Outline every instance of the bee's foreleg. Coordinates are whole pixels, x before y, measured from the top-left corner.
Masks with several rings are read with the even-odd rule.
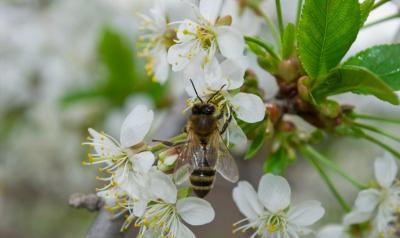
[[[229,125],[232,120],[232,113],[230,113],[228,118],[225,122],[220,132],[221,135],[224,134]]]

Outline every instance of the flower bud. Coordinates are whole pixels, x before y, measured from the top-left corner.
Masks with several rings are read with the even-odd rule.
[[[309,101],[310,97],[309,95],[310,91],[309,88],[310,84],[310,80],[308,76],[302,76],[298,81],[297,83],[297,87],[298,93],[301,99],[303,99],[305,101]]]
[[[159,159],[157,165],[158,169],[159,169],[164,172],[169,172],[173,170],[175,165],[176,160],[177,160],[179,155],[179,151],[174,147],[172,148],[170,148],[164,151],[159,154]]]
[[[269,118],[274,125],[280,118],[282,114],[280,109],[276,103],[267,103],[266,106],[266,110],[268,114]]]
[[[330,118],[334,118],[338,116],[341,111],[340,105],[336,102],[331,100],[325,100],[320,104],[319,109],[322,114]]]
[[[278,75],[285,81],[292,81],[298,78],[299,74],[299,64],[297,59],[293,58],[285,60],[284,60],[279,63],[278,68]]]

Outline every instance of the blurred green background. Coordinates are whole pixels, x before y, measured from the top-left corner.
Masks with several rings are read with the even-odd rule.
[[[145,74],[143,60],[137,58],[135,43],[138,24],[135,13],[139,11],[147,12],[152,1],[136,0],[1,0],[0,6],[0,237],[11,238],[83,237],[97,214],[68,207],[68,197],[75,192],[90,193],[95,191],[95,169],[81,166],[81,162],[85,158],[88,149],[81,146],[87,135],[87,127],[102,129],[114,136],[118,136],[120,123],[135,103],[144,103],[156,109],[161,121],[165,119],[169,128],[168,133],[154,132],[166,138],[182,130],[184,116],[175,108],[182,108],[184,96],[183,90],[173,81],[163,85],[151,81]],[[371,177],[373,158],[381,154],[381,150],[365,142],[338,138],[327,142],[319,148],[361,180],[368,181]],[[336,202],[315,173],[306,163],[300,162],[290,167],[288,174],[296,201],[314,198],[321,200],[329,213],[321,223],[340,222],[340,209]],[[233,185],[219,179],[216,187],[208,198],[213,203],[218,215],[213,224],[193,229],[199,237],[233,237],[230,225],[241,217],[231,198]],[[375,44],[393,42],[400,24],[398,20],[393,20],[362,32],[348,55]],[[377,102],[374,98],[344,95],[337,99],[359,105],[358,111],[400,117],[400,108]],[[256,185],[261,175],[262,157],[245,162],[238,158],[242,178]],[[339,178],[336,181],[348,200],[353,201],[356,191]],[[395,5],[390,4],[373,13],[372,20],[398,10]],[[294,19],[295,4],[283,0],[286,19]],[[274,1],[265,1],[265,9],[273,15]],[[400,128],[387,126],[387,130],[400,134]],[[176,118],[165,118],[172,111]],[[246,237],[239,234],[234,237]]]

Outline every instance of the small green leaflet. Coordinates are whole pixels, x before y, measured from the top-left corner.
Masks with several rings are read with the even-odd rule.
[[[247,160],[253,158],[262,147],[264,143],[266,136],[266,128],[267,124],[266,122],[262,122],[264,123],[258,128],[256,132],[255,137],[252,141],[246,153],[245,158]]]
[[[347,92],[352,92],[357,94],[372,95],[384,101],[397,105],[399,104],[399,99],[392,89],[376,75],[367,69],[362,67],[354,66],[344,66],[334,70],[325,78],[321,80],[312,88],[311,93],[313,98],[317,103],[329,96],[335,95]]]
[[[324,75],[331,69],[337,66],[356,38],[360,25],[360,6],[357,0],[306,0],[303,8],[297,32],[298,45],[298,49],[301,63],[308,74],[311,78],[316,78]]]
[[[390,45],[381,45],[370,48],[360,52],[345,62],[344,65],[349,65],[358,66],[366,68],[388,84],[392,89],[396,91],[400,90],[400,44],[394,44]]]
[[[295,26],[293,23],[289,23],[286,27],[283,34],[282,41],[282,50],[281,52],[283,60],[288,58],[292,55],[295,48],[295,41],[296,33],[295,35],[296,30]]]
[[[271,154],[266,158],[264,162],[263,169],[264,173],[272,173],[278,175],[283,175],[288,164],[289,159],[286,153],[284,148],[280,147],[275,153]]]
[[[360,4],[360,27],[362,27],[367,19],[370,13],[373,8],[375,0],[365,0],[364,2]]]

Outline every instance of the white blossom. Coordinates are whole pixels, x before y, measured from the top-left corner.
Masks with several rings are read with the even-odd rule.
[[[137,105],[126,118],[121,127],[120,138],[120,142],[103,132],[100,133],[92,129],[88,129],[91,136],[90,141],[83,144],[93,146],[94,152],[88,155],[89,161],[83,164],[96,165],[104,165],[98,169],[101,172],[105,172],[109,175],[105,177],[98,176],[96,179],[107,182],[109,183],[101,189],[97,189],[98,195],[105,198],[110,208],[117,203],[120,197],[128,196],[135,201],[134,204],[143,199],[142,193],[137,190],[138,185],[144,187],[147,175],[155,161],[154,155],[149,151],[145,151],[146,145],[144,142],[145,137],[149,131],[153,120],[153,112],[142,105]],[[131,203],[129,208],[136,209]]]
[[[137,219],[134,226],[140,227],[139,237],[158,237],[181,238],[188,238],[195,237],[194,233],[181,221],[184,221],[188,224],[195,226],[206,224],[212,221],[215,217],[215,213],[211,205],[205,200],[195,197],[177,198],[178,191],[171,178],[167,175],[161,172],[159,172],[151,177],[148,189],[152,196],[152,200],[146,208],[143,216]]]
[[[178,29],[176,44],[170,47],[168,51],[168,61],[172,66],[172,71],[180,71],[184,70],[189,77],[195,76],[197,72],[200,68],[210,75],[217,75],[222,68],[216,57],[218,53],[227,59],[234,61],[242,57],[245,45],[243,35],[236,29],[224,23],[218,21],[219,13],[223,3],[223,0],[201,0],[198,7],[193,4],[193,10],[197,16],[195,20],[186,19],[181,22]]]
[[[394,158],[388,154],[381,158],[378,158],[375,162],[375,177],[379,187],[377,188],[370,188],[362,191],[358,194],[353,211],[346,215],[343,222],[348,225],[363,223],[367,221],[373,221],[373,226],[372,237],[397,237],[395,232],[399,230],[398,222],[400,207],[400,186],[396,179],[398,168]]]
[[[166,6],[164,1],[157,1],[153,8],[150,11],[150,17],[142,14],[140,15],[143,20],[143,26],[139,29],[143,31],[140,37],[140,43],[143,43],[145,45],[143,50],[140,55],[147,58],[148,62],[146,66],[146,70],[149,75],[153,76],[153,80],[160,81],[158,82],[164,83],[167,79],[169,75],[170,67],[167,60],[167,51],[169,47],[173,44],[173,40],[175,36],[175,31],[171,28],[168,25]]]
[[[241,181],[233,191],[233,198],[240,211],[246,218],[234,224],[236,227],[234,231],[246,231],[254,228],[255,230],[251,237],[279,238],[283,237],[288,238],[296,238],[303,235],[306,235],[312,232],[308,227],[320,219],[325,213],[324,209],[318,201],[311,200],[303,202],[295,206],[290,206],[291,194],[290,187],[286,179],[280,176],[276,176],[268,173],[261,178],[259,185],[258,194],[254,189],[251,184],[245,181]]]

